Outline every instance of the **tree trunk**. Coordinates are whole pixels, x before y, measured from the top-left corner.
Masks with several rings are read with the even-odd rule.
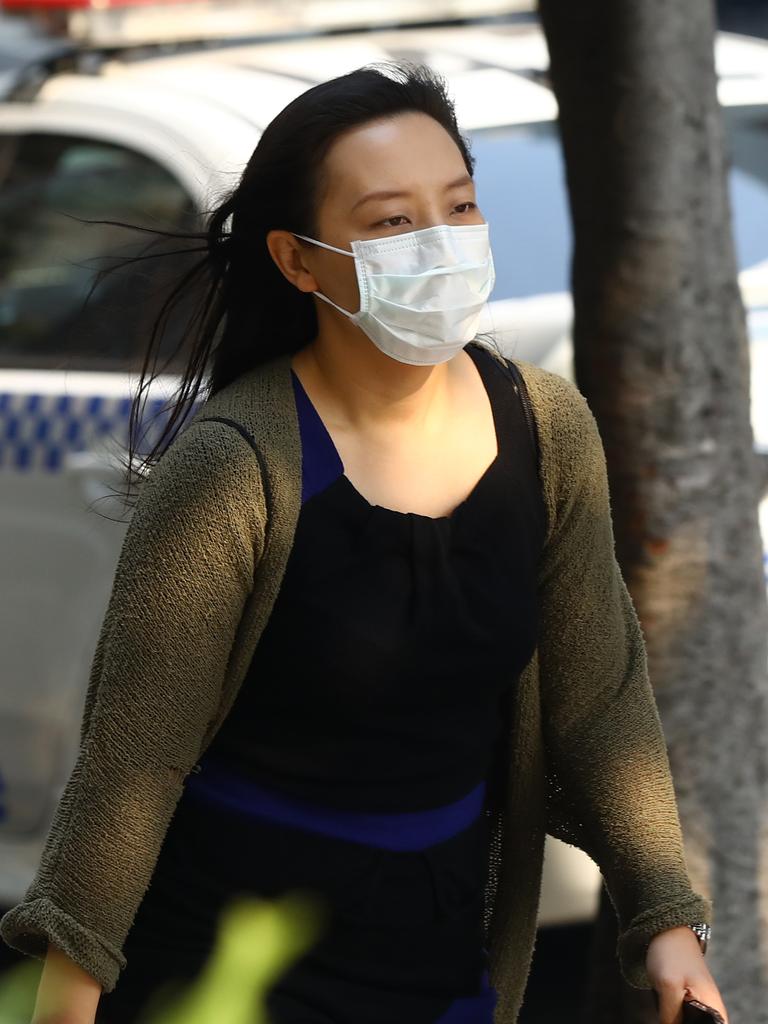
[[[645,631],[652,679],[666,735],[693,885],[714,900],[713,936],[707,959],[733,1021],[768,1024],[768,800],[768,619],[757,508],[764,473],[754,452],[749,403],[749,356],[732,237],[723,122],[717,101],[713,49],[715,22],[712,0],[539,0],[550,53],[552,82],[558,102],[575,241],[572,266],[575,377],[597,420],[606,450],[618,557]],[[604,905],[598,926],[590,1022],[656,1021],[651,994],[616,979],[615,925]]]

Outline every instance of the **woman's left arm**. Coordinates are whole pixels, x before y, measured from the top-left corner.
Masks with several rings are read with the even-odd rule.
[[[662,1024],[678,1024],[684,989],[711,1005],[722,1006],[693,931],[684,925],[711,921],[712,902],[692,889],[685,859],[679,817],[662,726],[648,674],[645,643],[640,623],[616,558],[605,455],[597,424],[584,396],[574,384],[561,377],[554,382],[554,406],[539,428],[549,432],[542,449],[553,453],[541,471],[553,515],[539,571],[540,624],[538,645],[543,727],[548,777],[548,832],[586,851],[600,868],[620,926],[617,951],[623,975],[631,985],[658,991]]]

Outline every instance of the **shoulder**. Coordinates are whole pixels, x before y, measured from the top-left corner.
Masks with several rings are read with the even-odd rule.
[[[136,512],[142,504],[150,518],[162,517],[164,505],[187,520],[202,536],[209,532],[236,534],[241,537],[255,535],[265,538],[271,521],[276,520],[285,538],[285,529],[297,518],[301,495],[301,444],[288,355],[283,355],[251,368],[205,399],[186,421],[143,481]]]
[[[574,382],[557,373],[525,360],[508,358],[508,362],[514,362],[524,379],[530,396],[532,405],[542,428],[546,429],[553,439],[562,443],[567,443],[568,436],[582,431],[596,422],[585,397]]]
[[[575,481],[582,472],[599,472],[605,458],[598,425],[585,397],[576,384],[562,375],[525,360],[506,356],[491,346],[481,345],[497,361],[515,365],[523,380],[536,425],[541,457],[540,465],[544,486],[552,503],[563,487]]]
[[[537,425],[541,452],[540,469],[541,480],[553,530],[576,502],[584,507],[593,506],[595,501],[601,501],[607,489],[607,476],[605,452],[597,422],[585,397],[575,383],[561,375],[524,360],[514,359],[515,363],[524,379]]]
[[[601,448],[598,425],[585,396],[574,382],[555,372],[547,370],[533,363],[517,359],[511,360],[518,368],[525,382],[539,429],[541,442],[551,460],[572,460],[582,453],[587,456],[594,455],[595,447]]]
[[[544,440],[550,440],[558,444],[567,444],[568,436],[596,426],[595,421],[585,397],[575,383],[563,376],[526,360],[505,356],[491,346],[483,345],[481,347],[498,361],[514,364],[523,378],[539,428],[545,435]]]
[[[251,445],[243,434],[226,421],[202,419],[209,414],[204,403],[194,416],[180,429],[141,482],[134,515],[163,517],[174,515],[194,516],[202,528],[206,520],[263,519],[266,515],[266,506],[264,478],[259,461]]]
[[[258,460],[246,434],[238,428],[236,421],[229,422],[227,418],[207,418],[218,415],[203,405],[175,435],[172,442],[163,452],[150,475],[160,476],[179,483],[235,480],[242,475],[251,476],[258,471]]]

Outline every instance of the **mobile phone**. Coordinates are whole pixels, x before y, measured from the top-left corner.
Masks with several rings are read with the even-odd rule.
[[[683,1001],[683,1020],[684,1024],[725,1024],[724,1018],[716,1009],[705,1004],[695,999],[690,998]]]

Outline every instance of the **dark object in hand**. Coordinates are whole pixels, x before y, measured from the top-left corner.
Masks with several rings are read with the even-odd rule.
[[[695,999],[684,999],[683,1004],[683,1020],[684,1024],[725,1024],[723,1016],[715,1009]]]

